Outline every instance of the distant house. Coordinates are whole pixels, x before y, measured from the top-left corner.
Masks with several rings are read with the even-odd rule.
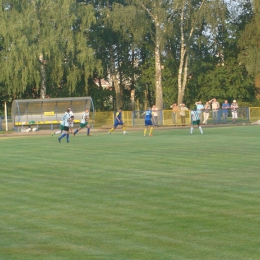
[[[94,83],[98,86],[100,86],[101,83],[101,87],[104,89],[110,89],[110,88],[112,85],[112,83],[110,83],[104,79],[99,79],[101,80],[97,79],[94,79]]]

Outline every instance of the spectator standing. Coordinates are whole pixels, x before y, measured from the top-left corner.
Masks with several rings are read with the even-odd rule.
[[[213,121],[214,124],[218,124],[219,122],[219,118],[218,111],[220,107],[219,102],[217,102],[216,98],[214,98],[208,102],[210,103],[212,107]]]
[[[203,119],[204,117],[203,124],[207,124],[207,121],[209,117],[209,113],[211,109],[211,107],[209,103],[210,102],[206,102],[204,106]]]
[[[203,112],[204,107],[201,101],[199,101],[195,103],[196,107],[196,112],[198,115],[200,119],[200,122],[203,122],[203,115],[202,110]]]
[[[175,102],[174,104],[169,107],[172,108],[172,115],[173,125],[177,125],[177,114],[180,109],[179,108]]]
[[[153,104],[152,111],[154,123],[154,126],[157,127],[158,127],[158,108],[154,105]]]
[[[230,103],[229,105],[228,100],[225,100],[223,104],[222,105],[222,110],[223,124],[226,124],[227,123],[228,111],[229,107],[230,109]]]
[[[182,126],[185,126],[186,123],[185,122],[186,111],[188,111],[188,109],[183,102],[181,105],[180,103],[180,112],[179,113],[181,118],[181,122]]]
[[[233,103],[231,104],[232,118],[233,124],[235,124],[237,119],[237,113],[238,105],[236,100],[233,100]]]

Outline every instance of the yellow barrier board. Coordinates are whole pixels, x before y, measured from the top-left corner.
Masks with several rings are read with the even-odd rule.
[[[44,116],[54,116],[54,111],[50,111],[48,112],[44,112]]]

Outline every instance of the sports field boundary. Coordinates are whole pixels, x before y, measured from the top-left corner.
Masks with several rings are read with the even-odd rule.
[[[53,130],[47,130],[43,129],[45,130],[41,130],[33,132],[22,132],[10,131],[6,132],[2,131],[2,134],[0,131],[0,138],[3,137],[10,137],[29,136],[27,137],[42,135],[50,135],[55,131]],[[219,124],[215,125],[211,124],[201,126],[205,129],[210,128],[235,127],[242,126],[256,125],[255,124],[247,123],[238,123],[234,124],[233,123],[229,124]],[[171,130],[185,129],[189,129],[192,125],[188,125],[184,126],[164,126],[154,127],[154,131]],[[106,125],[98,128],[91,128],[91,133],[99,133],[106,132],[113,127],[111,126]],[[126,128],[128,132],[137,131],[142,131],[144,128],[144,126],[131,126]],[[77,134],[83,135],[87,133],[83,130]],[[115,131],[123,131],[121,130],[123,129],[119,128]]]

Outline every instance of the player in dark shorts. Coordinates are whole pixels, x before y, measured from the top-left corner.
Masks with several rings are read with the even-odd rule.
[[[110,134],[116,129],[118,125],[122,125],[123,129],[123,133],[124,135],[127,134],[125,125],[123,121],[122,120],[122,109],[121,107],[118,109],[118,113],[117,111],[116,115],[113,128],[112,127],[108,133],[109,134]]]
[[[69,143],[69,123],[71,115],[70,114],[70,108],[68,108],[64,115],[62,119],[64,127],[63,130],[64,131],[66,132],[62,134],[58,139],[59,143],[62,141],[60,140],[66,136],[67,143]]]

